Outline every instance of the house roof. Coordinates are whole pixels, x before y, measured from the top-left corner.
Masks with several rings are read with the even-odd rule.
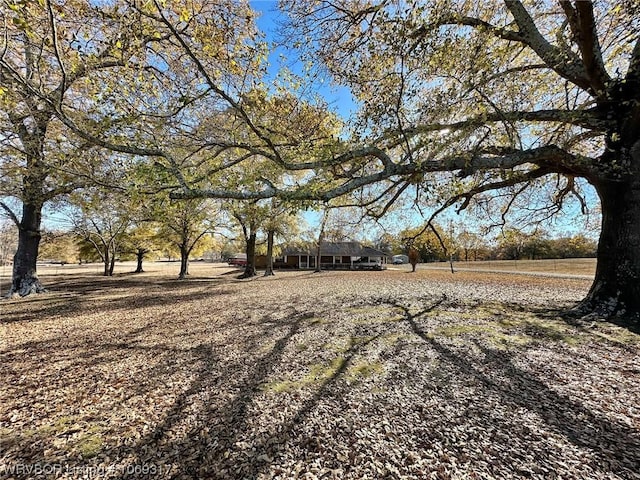
[[[363,246],[358,242],[323,242],[321,245],[321,254],[329,256],[379,257],[383,257],[386,255],[381,251],[369,247]],[[291,256],[296,255],[316,255],[315,249],[311,248],[307,249],[303,248],[287,247],[283,249],[282,254]]]

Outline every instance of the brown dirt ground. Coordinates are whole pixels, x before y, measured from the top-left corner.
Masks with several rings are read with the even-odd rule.
[[[231,268],[194,264],[190,280],[178,283],[169,267],[154,265],[142,276],[123,272],[112,278],[97,277],[92,270],[61,267],[42,276],[51,291],[38,297],[0,301],[0,478],[228,478],[443,479],[492,478],[636,479],[640,471],[640,336],[608,323],[567,321],[559,313],[586,294],[589,280],[428,270],[412,274],[402,270],[378,272],[285,272],[269,278],[237,280]]]

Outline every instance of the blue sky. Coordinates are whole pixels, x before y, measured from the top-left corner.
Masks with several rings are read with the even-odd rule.
[[[311,87],[315,93],[323,97],[333,110],[346,119],[355,112],[357,107],[348,88],[334,85],[326,73],[317,77]],[[264,33],[266,41],[270,43],[278,43],[278,27],[285,19],[285,15],[278,10],[277,1],[259,0],[253,0],[249,3],[260,15],[256,21],[259,29]],[[279,46],[271,51],[269,58],[269,77],[276,78],[281,68],[287,67],[294,73],[299,74],[303,73],[303,65],[296,50],[290,47]],[[578,233],[582,230],[579,212],[575,203],[565,214],[560,216],[556,222],[545,227],[553,234],[557,235]],[[392,215],[380,222],[391,231],[406,227],[420,225],[425,221],[418,212],[406,210],[399,215]],[[45,212],[45,224],[47,228],[68,228],[68,220],[63,212],[57,211],[53,208],[47,208]],[[440,224],[446,224],[450,219],[457,223],[464,223],[473,228],[483,223],[477,219],[462,215],[455,215],[455,209],[451,209],[436,220]],[[319,216],[316,212],[309,212],[304,216],[311,225],[317,224]],[[381,232],[372,232],[368,236],[373,236]],[[425,214],[430,215],[428,209]]]
[[[335,111],[346,120],[355,112],[357,107],[348,88],[334,85],[329,77],[325,74],[324,78],[318,78],[312,86],[315,92],[324,98],[331,107]],[[286,15],[278,10],[278,2],[269,0],[251,0],[250,5],[261,14],[256,23],[259,29],[264,33],[268,42],[278,42],[278,25],[286,19]],[[569,202],[568,208],[553,221],[542,227],[555,235],[584,233],[584,222],[586,218],[582,216],[576,202]],[[303,66],[295,49],[279,46],[270,53],[269,60],[269,73],[272,78],[276,77],[280,68],[287,67],[297,74],[302,72]],[[451,220],[458,224],[465,223],[471,228],[481,225],[482,221],[463,214],[457,215],[454,207],[442,214],[437,223],[444,224]],[[399,216],[405,219],[401,222],[407,226],[415,226],[423,224],[425,220],[417,211],[413,213],[406,211]],[[387,224],[390,229],[398,229],[398,215],[390,215],[391,218],[383,219],[382,224]],[[587,185],[586,190],[587,196],[592,206],[598,205],[597,199],[591,187]],[[319,215],[310,212],[304,216],[312,224],[317,224]],[[425,212],[427,216],[431,213],[428,208]]]
[[[317,77],[312,86],[315,93],[323,97],[333,110],[346,120],[357,108],[349,89],[343,86],[338,86],[332,83],[331,79],[326,73]],[[261,13],[256,22],[259,29],[265,34],[266,40],[270,43],[279,43],[278,27],[286,19],[286,15],[278,10],[278,2],[267,0],[251,0],[250,4],[254,10]],[[279,46],[272,50],[269,56],[269,74],[271,78],[275,78],[282,67],[288,68],[295,74],[303,74],[303,65],[296,50],[289,47]]]

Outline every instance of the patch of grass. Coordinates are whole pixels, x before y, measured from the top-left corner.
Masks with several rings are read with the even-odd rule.
[[[305,385],[299,382],[288,380],[281,381],[270,382],[262,386],[262,390],[266,392],[280,393],[289,392],[303,387]]]
[[[336,376],[341,370],[345,369],[345,378],[347,382],[351,383],[380,374],[384,372],[384,367],[382,363],[378,362],[367,362],[363,361],[349,366],[345,368],[347,361],[343,356],[338,356],[329,362],[313,364],[309,368],[309,373],[298,380],[285,380],[269,382],[263,386],[263,391],[278,393],[288,392],[306,387],[325,383]]]
[[[12,444],[23,444],[41,440],[57,442],[63,444],[67,441],[65,438],[71,439],[69,444],[73,450],[81,454],[83,458],[90,458],[96,456],[102,448],[103,442],[102,427],[95,425],[87,428],[87,424],[83,422],[81,424],[76,417],[64,416],[55,420],[53,424],[45,425],[31,429],[24,429],[18,432],[8,429],[0,429],[0,444],[4,444],[9,447]]]
[[[269,382],[263,386],[263,390],[278,393],[288,392],[297,389],[316,384],[325,382],[336,374],[344,365],[346,361],[343,356],[338,356],[328,363],[322,363],[314,364],[309,367],[309,373],[298,380],[286,380]]]
[[[499,326],[504,327],[516,327],[520,326],[522,322],[517,320],[510,317],[503,317],[499,318],[495,321]]]
[[[468,336],[484,337],[491,344],[498,347],[515,346],[525,346],[537,341],[558,342],[570,345],[577,345],[585,341],[579,333],[558,322],[547,321],[528,316],[524,318],[506,317],[494,319],[485,324],[460,324],[444,326],[434,330],[431,335],[449,338]]]
[[[332,360],[329,364],[316,364],[311,366],[309,374],[302,379],[309,383],[323,382],[334,376],[345,366],[346,360],[343,356],[338,356]]]
[[[407,334],[397,333],[391,333],[389,334],[385,334],[380,337],[382,343],[386,345],[395,346],[401,341],[413,341],[413,337]]]
[[[369,306],[359,306],[349,307],[345,310],[350,313],[357,314],[361,314],[378,313],[382,310],[390,310],[390,308],[388,307],[377,305],[371,305]]]
[[[616,344],[628,346],[636,346],[640,347],[640,335],[637,334],[622,327],[604,323],[592,323],[586,331],[591,335],[601,340]]]
[[[371,306],[366,306],[352,307],[345,310],[350,314],[353,314],[355,318],[351,317],[351,323],[356,324],[381,323],[390,322],[397,322],[401,321],[405,318],[401,309],[397,307],[374,305]]]
[[[508,334],[500,332],[494,332],[493,334],[489,335],[487,339],[492,346],[499,349],[506,349],[510,347],[523,347],[531,344],[534,340],[529,337],[525,335],[515,334],[514,333]]]
[[[337,337],[334,342],[322,344],[320,349],[324,351],[330,351],[341,354],[348,352],[356,347],[362,346],[374,340],[377,336],[351,336],[349,337]]]
[[[585,259],[556,259],[534,260],[500,260],[469,262],[454,262],[454,268],[468,268],[482,270],[516,270],[520,272],[543,272],[563,274],[572,274],[593,275],[595,271],[595,259],[591,258]]]
[[[350,338],[350,342],[349,347],[346,351],[351,349],[355,347],[361,346],[371,342],[377,337],[375,336],[351,336]]]
[[[329,322],[326,318],[316,317],[312,317],[306,320],[310,323],[308,324],[312,326],[323,325],[329,323]]]
[[[572,331],[561,325],[550,322],[537,321],[526,321],[523,325],[525,334],[534,339],[565,343],[571,345],[578,345],[582,341],[577,332]]]
[[[384,367],[382,363],[378,362],[361,362],[351,366],[347,369],[347,373],[346,378],[349,383],[353,383],[363,379],[369,378],[373,376],[378,375],[384,372]]]
[[[438,336],[443,336],[449,338],[472,334],[477,333],[490,333],[495,330],[495,326],[489,325],[474,325],[463,324],[459,325],[452,325],[444,327],[440,327],[433,331],[433,335]]]
[[[493,324],[475,325],[455,325],[444,327],[437,329],[433,332],[432,337],[442,336],[448,338],[454,338],[466,336],[480,337],[487,341],[491,346],[501,349],[512,347],[520,347],[531,343],[532,339],[526,336],[502,330],[498,325]]]
[[[67,416],[63,416],[55,420],[53,424],[45,425],[32,429],[20,430],[20,436],[24,439],[39,438],[65,435],[74,433],[81,430],[81,426],[77,424],[77,419]]]
[[[103,444],[103,438],[101,433],[102,429],[97,426],[92,427],[86,432],[82,434],[75,444],[74,449],[80,453],[84,459],[95,457],[101,451]]]

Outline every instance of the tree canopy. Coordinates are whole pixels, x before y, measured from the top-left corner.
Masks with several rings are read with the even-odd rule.
[[[591,183],[600,198],[603,219],[595,283],[579,311],[606,315],[640,313],[640,15],[635,2],[493,0],[489,1],[435,0],[428,2],[349,0],[345,2],[281,0],[280,7],[290,20],[284,35],[303,52],[305,62],[330,73],[335,82],[351,89],[360,108],[355,120],[344,126],[321,100],[300,97],[296,89],[266,83],[266,45],[256,27],[249,3],[224,0],[185,3],[123,0],[95,5],[68,1],[58,5],[46,0],[12,4],[5,16],[4,52],[0,58],[5,146],[23,167],[22,196],[26,210],[21,220],[13,213],[23,238],[19,247],[38,237],[42,201],[55,156],[41,147],[58,139],[70,148],[54,150],[85,152],[84,144],[147,159],[170,180],[159,188],[173,189],[172,198],[223,198],[254,201],[275,196],[286,202],[323,202],[350,195],[373,216],[381,216],[406,193],[413,192],[417,202],[428,201],[445,208],[497,210],[503,216],[521,203],[540,219],[554,214],[573,196],[585,211],[590,206],[582,188]],[[14,291],[34,290],[21,282],[14,282]]]

